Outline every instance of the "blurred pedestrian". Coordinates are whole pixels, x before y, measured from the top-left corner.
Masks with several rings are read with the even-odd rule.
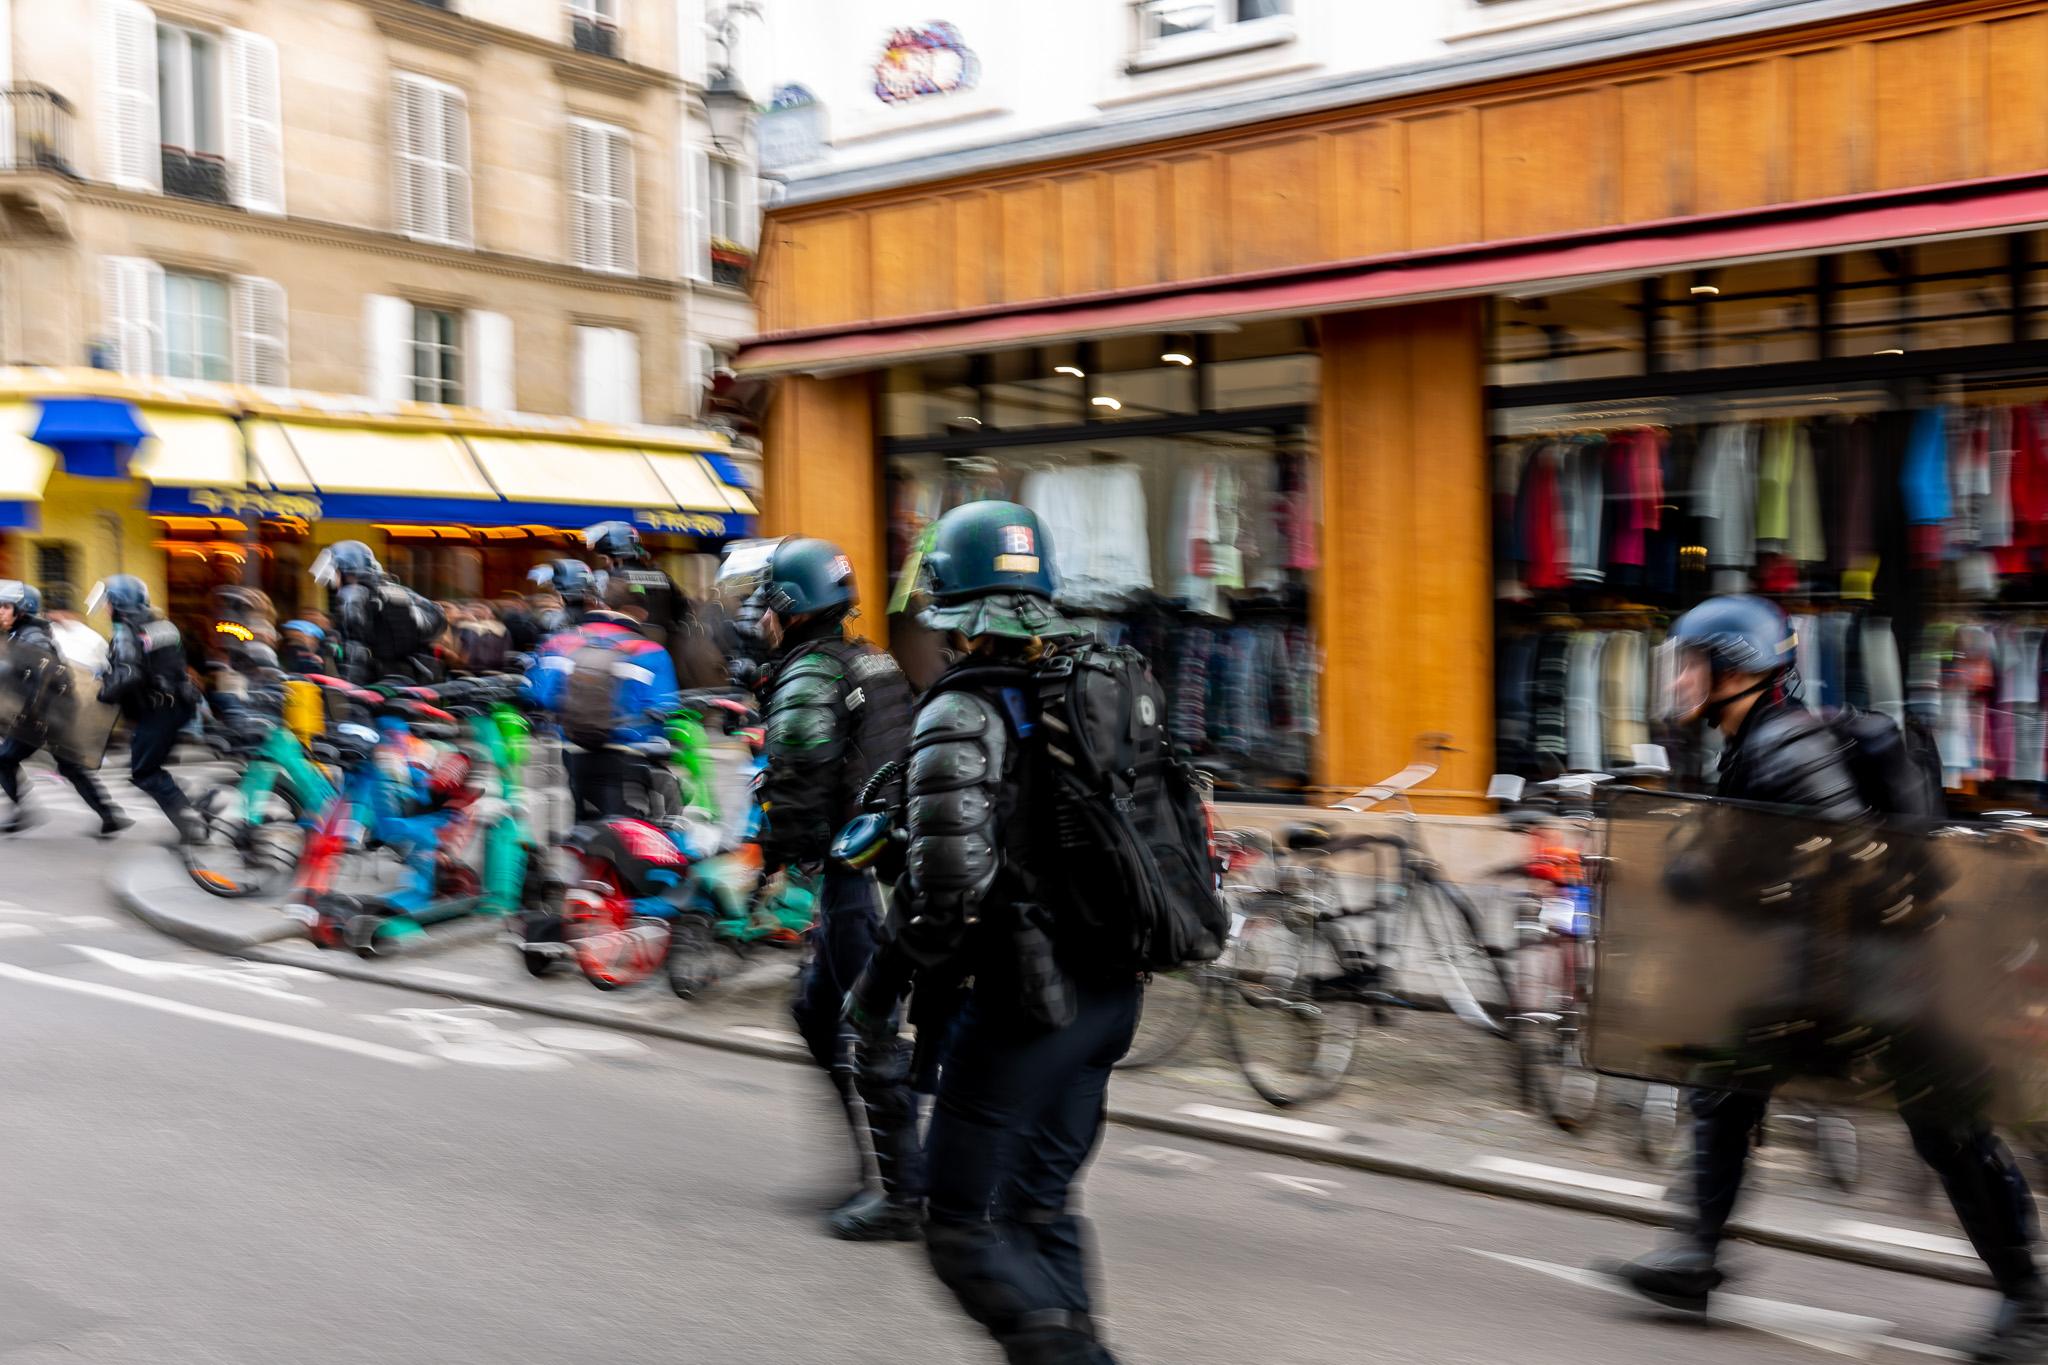
[[[459,631],[465,663],[470,672],[478,674],[497,673],[505,670],[510,652],[509,633],[488,605],[480,601],[463,603],[463,618]]]
[[[71,750],[70,719],[75,699],[54,632],[40,614],[41,596],[34,587],[12,580],[0,581],[0,632],[8,644],[4,660],[8,686],[26,686],[22,707],[6,740],[0,743],[0,789],[13,805],[10,817],[0,830],[10,834],[28,828],[37,818],[30,797],[33,786],[20,777],[20,765],[40,747],[48,747],[58,772],[101,820],[100,837],[108,838],[131,826],[134,821],[113,804],[103,787]]]
[[[106,665],[109,647],[107,639],[83,620],[76,611],[73,591],[67,583],[50,586],[45,595],[45,615],[58,648],[66,662],[77,666],[96,676]]]
[[[181,786],[165,767],[172,754],[177,735],[196,715],[198,693],[186,669],[183,643],[177,627],[151,606],[146,585],[132,575],[117,575],[102,581],[95,589],[88,609],[105,602],[114,617],[114,633],[107,669],[101,680],[100,701],[118,707],[131,724],[130,782],[153,798],[186,842],[203,842],[206,830]]]
[[[332,663],[325,651],[327,638],[324,629],[310,620],[301,618],[287,621],[282,628],[279,653],[280,665],[287,673],[299,676],[332,673]]]

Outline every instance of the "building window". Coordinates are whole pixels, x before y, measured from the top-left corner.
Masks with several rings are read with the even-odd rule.
[[[454,312],[427,308],[414,308],[412,317],[411,362],[412,398],[416,401],[458,405],[463,402],[462,337],[460,316]]]
[[[623,55],[620,34],[622,0],[569,0],[572,45],[577,51],[610,58],[618,58]]]
[[[220,114],[221,96],[219,44],[211,35],[161,23],[157,30],[159,102],[163,145],[186,153],[220,157],[224,153]]]
[[[1292,0],[1142,0],[1140,7],[1141,32],[1144,43],[1149,46],[1192,35],[1225,32],[1235,25],[1292,13]]]
[[[627,424],[637,423],[642,420],[638,338],[633,332],[616,327],[578,325],[575,329],[576,347],[576,415],[590,420]]]
[[[741,217],[741,195],[740,184],[743,173],[742,168],[734,162],[713,157],[710,162],[710,196],[711,232],[714,239],[738,244],[746,241],[746,229]]]
[[[629,130],[577,117],[569,125],[570,246],[572,262],[586,269],[631,275],[636,267],[632,142]]]
[[[407,236],[457,246],[468,246],[472,243],[469,132],[465,95],[459,89],[424,77],[400,73],[394,87],[393,131],[398,229]]]
[[[178,272],[164,272],[164,328],[165,372],[173,378],[227,381],[233,378],[230,339],[227,284],[216,278]]]

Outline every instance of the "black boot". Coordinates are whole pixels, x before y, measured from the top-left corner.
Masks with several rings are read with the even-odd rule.
[[[99,838],[110,838],[133,826],[134,820],[118,809],[110,808],[102,814]]]
[[[1714,1250],[1696,1242],[1685,1242],[1650,1253],[1635,1261],[1608,1269],[1636,1293],[1662,1306],[1683,1312],[1701,1314],[1706,1312],[1710,1294],[1723,1283],[1724,1277],[1716,1267]]]
[[[0,824],[0,833],[18,833],[27,830],[40,822],[40,816],[35,807],[24,799],[18,799],[13,802],[10,816],[4,824]]]
[[[895,1203],[879,1191],[866,1194],[828,1216],[827,1225],[833,1236],[849,1241],[912,1241],[922,1236],[922,1210],[915,1203]]]
[[[1981,1365],[2017,1365],[2021,1362],[2048,1362],[2048,1289],[2038,1279],[2011,1292],[2004,1298],[1991,1328],[1973,1349],[1971,1359]]]
[[[1056,1310],[1026,1314],[1011,1332],[999,1335],[997,1339],[1010,1365],[1116,1365],[1116,1359],[1095,1336],[1093,1325],[1087,1315]]]

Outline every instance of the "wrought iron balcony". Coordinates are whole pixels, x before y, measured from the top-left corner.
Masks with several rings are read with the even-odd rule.
[[[572,27],[572,45],[576,51],[597,56],[616,59],[620,56],[620,33],[614,25],[589,15],[577,13],[571,15]]]
[[[162,182],[165,194],[226,205],[230,200],[229,187],[225,164],[221,158],[207,154],[191,153],[167,146],[162,148]]]
[[[48,170],[76,178],[77,173],[74,152],[74,116],[72,104],[59,93],[41,86],[25,85],[0,90],[0,117],[0,154],[6,158],[2,170]]]

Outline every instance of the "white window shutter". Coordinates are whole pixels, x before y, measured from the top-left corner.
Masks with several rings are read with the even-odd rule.
[[[285,290],[276,282],[262,277],[237,276],[233,288],[233,322],[235,334],[234,371],[236,382],[261,387],[288,387],[288,314]]]
[[[162,373],[165,367],[163,340],[164,294],[162,267],[145,258],[107,257],[102,260],[102,317],[105,339],[111,347],[114,367],[124,373],[149,375]]]
[[[466,98],[459,90],[439,90],[443,208],[446,241],[469,247],[473,242],[469,132]]]
[[[97,46],[98,117],[103,176],[110,182],[128,188],[161,191],[161,137],[158,85],[156,23],[151,9],[136,0],[99,0]]]
[[[638,339],[636,334],[622,329],[614,329],[615,378],[613,390],[615,396],[614,409],[607,420],[637,424],[642,420]]]
[[[579,417],[596,420],[604,405],[602,388],[603,376],[608,368],[609,329],[579,325],[575,328],[576,340],[576,412]]]
[[[469,406],[500,411],[517,411],[513,329],[510,318],[504,314],[473,309],[467,314],[466,325],[471,377]]]
[[[684,417],[693,420],[701,417],[707,407],[716,364],[716,351],[710,344],[702,341],[690,341],[684,348],[685,362],[683,397]]]
[[[284,211],[284,165],[278,45],[266,36],[232,29],[227,34],[226,52],[227,156],[232,196],[238,205],[253,212],[280,214]]]
[[[751,250],[757,248],[759,237],[759,181],[752,168],[744,164],[736,165],[738,226],[740,233],[739,244]]]
[[[400,74],[395,80],[393,90],[392,152],[394,165],[395,226],[400,233],[411,236],[429,236],[428,206],[431,198],[430,171],[424,152],[424,140],[431,115],[428,106],[429,90],[417,79]]]
[[[609,217],[609,250],[604,267],[620,273],[633,274],[637,265],[636,244],[634,162],[631,135],[626,130],[610,129],[605,134],[606,206]]]
[[[711,171],[709,153],[701,147],[685,147],[684,183],[686,196],[683,238],[683,275],[691,280],[708,281],[710,277],[710,240],[709,217],[711,194]]]
[[[579,267],[594,268],[601,264],[608,249],[604,239],[605,223],[597,197],[598,160],[601,155],[595,128],[587,123],[572,119],[568,127],[568,170],[571,262]]]
[[[392,296],[370,295],[365,300],[365,393],[380,403],[392,404],[412,398],[410,349],[414,310],[406,300]]]

